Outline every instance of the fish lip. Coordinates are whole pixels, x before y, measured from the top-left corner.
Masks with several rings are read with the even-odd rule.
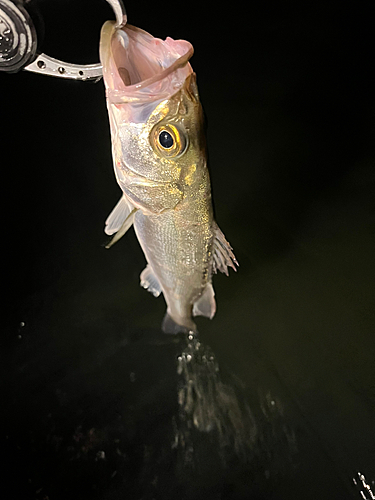
[[[101,31],[100,46],[100,57],[102,64],[104,76],[108,75],[112,81],[112,85],[106,85],[106,93],[111,95],[114,99],[119,98],[119,102],[143,101],[155,100],[160,97],[152,93],[149,97],[144,95],[139,98],[135,97],[136,92],[164,79],[177,70],[187,65],[194,52],[194,48],[188,41],[180,40],[186,44],[187,51],[179,57],[169,66],[158,73],[148,78],[131,85],[127,85],[119,72],[118,64],[114,64],[114,68],[123,85],[123,89],[114,84],[110,69],[110,61],[113,56],[111,47],[113,38],[118,31],[122,30],[129,29],[137,33],[143,33],[152,38],[158,40],[146,31],[128,24],[120,28],[116,27],[115,21],[107,21],[103,26]]]
[[[148,86],[154,83],[163,79],[171,73],[181,67],[185,66],[192,56],[194,52],[193,46],[188,42],[185,43],[189,43],[190,46],[187,52],[181,56],[173,63],[162,71],[162,72],[155,75],[136,84],[128,85],[125,84],[127,89],[130,91],[134,89],[140,89]],[[150,36],[152,36],[146,31],[128,24],[126,24],[126,27],[133,31],[140,33],[145,33]],[[113,32],[112,37],[114,36],[115,32]]]

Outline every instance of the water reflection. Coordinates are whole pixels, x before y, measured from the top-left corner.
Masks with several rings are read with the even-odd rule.
[[[361,496],[364,500],[375,500],[375,481],[367,482],[365,475],[359,472],[358,472],[356,477],[353,478],[353,481]]]
[[[253,394],[251,404],[244,384],[234,375],[222,374],[217,359],[211,348],[203,343],[198,336],[189,333],[185,346],[177,359],[177,372],[179,376],[178,391],[178,401],[179,407],[178,416],[174,420],[175,430],[173,448],[179,451],[179,458],[183,466],[196,467],[203,441],[206,446],[211,446],[220,458],[221,466],[225,468],[234,463],[241,464],[246,467],[251,467],[256,458],[258,470],[263,468],[262,474],[268,480],[273,471],[276,475],[284,468],[283,464],[288,463],[289,468],[297,449],[296,437],[293,428],[289,426],[284,416],[283,406],[278,398],[272,396],[270,392]]]
[[[17,354],[13,361],[15,372],[12,393],[17,394],[10,405],[6,447],[10,466],[21,476],[19,498],[49,499],[103,499],[134,498],[170,500],[178,497],[190,500],[201,499],[203,491],[206,499],[278,498],[272,496],[281,481],[287,483],[292,476],[297,447],[295,433],[286,411],[286,403],[273,389],[247,387],[234,375],[228,373],[224,362],[197,335],[167,337],[157,330],[133,331],[128,337],[121,331],[111,331],[109,338],[90,329],[90,336],[71,330],[70,342],[64,343],[57,330],[55,339],[51,330],[34,335],[32,327],[15,343]],[[254,378],[260,381],[263,375],[249,362]],[[38,351],[37,344],[45,342],[43,349]]]
[[[193,448],[191,432],[194,428],[201,432],[211,433],[212,437],[215,441],[220,455],[224,462],[232,450],[240,458],[246,460],[252,456],[257,433],[257,427],[254,417],[246,400],[239,398],[234,387],[222,381],[218,363],[211,349],[200,342],[195,335],[190,333],[186,347],[178,358],[177,372],[181,377],[178,390],[178,399],[179,407],[178,424],[176,430],[174,447],[181,447],[185,463],[193,463]]]

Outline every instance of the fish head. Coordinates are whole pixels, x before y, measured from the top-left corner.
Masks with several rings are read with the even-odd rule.
[[[111,130],[114,166],[118,183],[133,205],[147,212],[156,213],[172,208],[186,196],[186,191],[193,186],[206,171],[206,154],[203,123],[203,114],[196,83],[196,77],[189,63],[193,48],[190,42],[168,38],[164,41],[156,38],[140,29],[127,25],[118,29],[113,22],[108,22],[102,27],[100,50]]]

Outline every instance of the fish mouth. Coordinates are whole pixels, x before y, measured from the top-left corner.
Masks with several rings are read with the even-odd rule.
[[[143,96],[149,98],[158,97],[159,93],[173,95],[192,71],[188,62],[193,54],[193,47],[189,42],[182,40],[174,40],[168,37],[163,41],[138,28],[128,24],[118,29],[113,21],[109,21],[104,24],[101,32],[100,49],[100,57],[103,67],[103,75],[107,89],[132,101],[141,92]]]

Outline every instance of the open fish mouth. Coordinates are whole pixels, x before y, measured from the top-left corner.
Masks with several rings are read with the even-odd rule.
[[[119,100],[129,102],[141,100],[156,100],[160,98],[165,98],[176,93],[192,70],[188,62],[193,53],[193,47],[189,42],[182,40],[174,40],[168,37],[163,41],[140,29],[127,24],[121,28],[116,28],[115,22],[109,21],[104,24],[101,34],[100,51],[100,56],[103,67],[103,75],[109,97],[122,98]]]

